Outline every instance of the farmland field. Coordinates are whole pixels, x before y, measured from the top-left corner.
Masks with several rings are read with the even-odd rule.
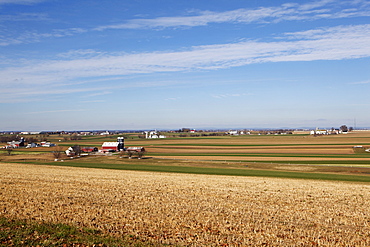
[[[17,149],[10,156],[4,152],[0,153],[1,192],[0,197],[0,216],[10,219],[23,219],[38,222],[63,223],[71,226],[92,228],[117,237],[130,236],[143,242],[185,246],[248,246],[252,245],[289,246],[295,245],[310,246],[370,246],[370,240],[370,208],[370,154],[361,149],[355,150],[354,146],[370,147],[370,131],[339,135],[314,137],[307,135],[266,135],[171,138],[146,140],[138,138],[133,135],[126,136],[125,146],[143,146],[148,150],[144,159],[129,159],[118,154],[105,156],[94,155],[73,159],[63,157],[56,163],[52,154],[53,148]],[[86,137],[78,141],[59,141],[60,136],[49,136],[50,140],[65,148],[74,145],[99,147],[103,141],[114,141],[117,136]]]
[[[146,157],[178,160],[213,161],[226,161],[256,163],[264,163],[318,165],[353,166],[366,167],[370,167],[370,153],[360,152],[355,152],[353,146],[361,146],[370,148],[370,131],[355,131],[345,135],[312,136],[299,134],[289,135],[254,135],[232,136],[218,136],[154,139],[141,139],[133,134],[126,135],[125,146],[142,146],[146,148],[147,152]],[[118,136],[88,136],[76,141],[63,141],[62,136],[50,136],[49,139],[65,149],[69,146],[75,145],[100,147],[103,141],[115,141]],[[13,152],[17,154],[50,152],[51,148],[37,148],[33,149],[25,149]],[[0,160],[6,161],[9,157],[1,156]]]
[[[247,177],[197,175],[80,168],[1,163],[0,167],[1,179],[0,210],[2,217],[27,219],[39,222],[65,223],[72,226],[93,228],[115,236],[129,235],[145,241],[153,241],[158,243],[185,246],[356,246],[370,246],[370,185],[343,182]]]
[[[352,146],[361,145],[370,147],[370,132],[364,132],[345,135],[322,136],[317,137],[306,135],[264,136],[255,136],[220,137],[213,139],[207,139],[165,140],[159,140],[148,146],[148,148],[154,157],[166,157],[186,159],[207,160],[222,160],[270,163],[268,162],[307,164],[320,164],[324,165],[328,164],[345,165],[370,165],[370,153],[355,153]]]

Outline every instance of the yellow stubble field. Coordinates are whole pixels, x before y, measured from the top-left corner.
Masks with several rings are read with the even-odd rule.
[[[0,163],[1,180],[0,211],[2,216],[41,221],[66,223],[77,226],[92,227],[117,236],[128,234],[140,237],[142,239],[172,245],[177,244],[181,246],[358,246],[370,246],[370,185],[353,183],[269,178],[175,174],[62,167]]]

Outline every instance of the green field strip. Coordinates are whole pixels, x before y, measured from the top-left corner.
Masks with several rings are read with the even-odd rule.
[[[329,143],[321,144],[323,143],[317,144],[216,144],[196,143],[173,143],[171,144],[159,144],[162,146],[195,146],[208,147],[206,146],[213,147],[262,147],[291,146],[296,146],[300,147],[309,146],[356,146],[360,145],[365,146],[370,145],[370,143]],[[154,146],[157,148],[161,148],[160,146]],[[166,148],[167,147],[162,147],[162,148]]]
[[[102,145],[96,145],[89,143],[88,143],[85,145],[81,145],[81,143],[69,143],[65,144],[58,144],[58,146],[65,147],[69,147],[77,145],[81,147],[98,147]]]
[[[23,219],[5,218],[4,216],[0,216],[0,246],[4,247],[7,246],[112,246],[110,247],[127,246],[145,247],[154,246],[161,246],[150,242],[137,239],[132,239],[129,234],[119,237],[114,237],[104,233],[100,230],[92,228],[82,227],[78,227],[71,225],[60,223],[42,222],[35,219]]]
[[[90,168],[109,169],[122,170],[145,171],[155,172],[176,173],[198,174],[215,175],[240,176],[267,177],[282,178],[303,179],[326,180],[361,182],[370,182],[370,176],[346,175],[338,174],[316,173],[292,172],[263,170],[241,169],[210,168],[202,167],[174,166],[143,165],[133,164],[115,164],[93,163],[72,162],[21,162],[28,164],[75,167]]]
[[[290,160],[279,161],[273,160],[263,160],[265,161],[257,160],[249,160],[247,161],[243,160],[245,161],[240,161],[238,162],[253,163],[262,163],[269,164],[267,163],[282,164],[290,164],[295,165],[293,164],[304,165],[330,165],[347,166],[351,166],[353,165],[365,167],[370,167],[370,159],[369,161],[365,160],[353,160],[355,161],[347,160],[324,160],[326,161],[320,160],[315,161],[307,160],[300,160],[302,161]],[[236,162],[238,161],[232,160],[228,161],[231,162]]]
[[[244,157],[282,157],[293,158],[291,157],[300,158],[344,158],[348,159],[361,158],[369,158],[370,160],[370,153],[368,154],[349,154],[337,155],[315,154],[286,154],[264,153],[245,154],[241,153],[153,153],[149,152],[145,155],[162,156],[217,156]]]

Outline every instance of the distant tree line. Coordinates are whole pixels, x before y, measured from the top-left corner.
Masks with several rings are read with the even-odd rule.
[[[83,138],[81,136],[76,133],[73,134],[69,136],[64,137],[65,142],[66,141],[71,140],[80,140]]]
[[[14,141],[19,141],[21,140],[21,136],[17,135],[9,135],[7,136],[0,136],[0,142],[3,143]],[[25,142],[30,143],[35,143],[41,141],[46,141],[46,137],[42,136],[38,137],[38,136],[34,137],[28,137],[24,138]]]

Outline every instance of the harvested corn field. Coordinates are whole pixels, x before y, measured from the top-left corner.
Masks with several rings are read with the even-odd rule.
[[[370,185],[339,182],[245,177],[173,174],[64,167],[57,167],[1,163],[0,168],[1,180],[0,211],[2,216],[40,221],[67,223],[76,226],[91,227],[116,236],[132,235],[144,240],[159,242],[165,244],[177,244],[181,246],[249,246],[253,245],[286,246],[331,246],[335,245],[370,246]]]

